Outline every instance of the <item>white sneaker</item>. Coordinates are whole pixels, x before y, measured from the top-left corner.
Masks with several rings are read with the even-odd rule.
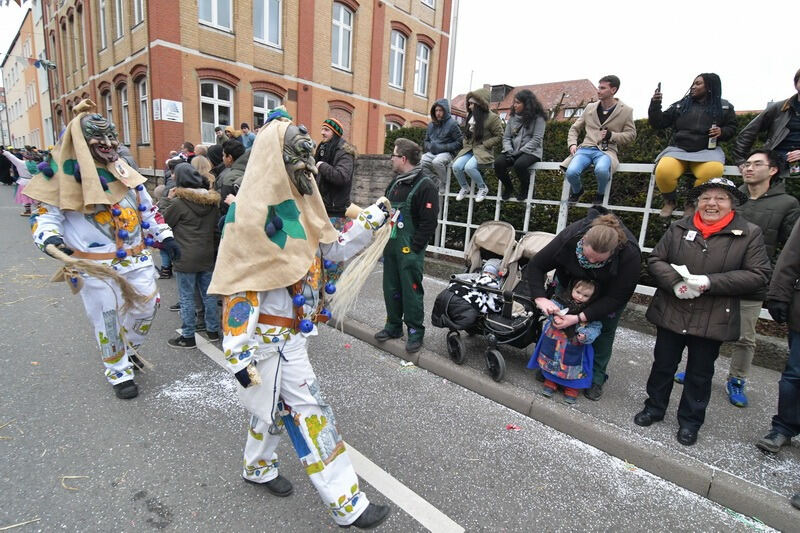
[[[475,200],[476,203],[482,202],[486,197],[488,195],[489,191],[488,187],[483,187],[485,188],[479,188],[476,195]]]
[[[462,187],[456,197],[456,201],[462,201],[469,193],[469,189],[465,188]]]

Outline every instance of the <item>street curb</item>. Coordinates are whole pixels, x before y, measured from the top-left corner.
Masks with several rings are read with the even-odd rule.
[[[457,365],[448,358],[424,348],[414,354],[406,353],[402,338],[380,343],[374,340],[375,329],[350,318],[343,328],[346,333],[424,369],[605,452],[630,464],[743,515],[756,518],[771,527],[783,531],[797,530],[798,512],[791,505],[787,497],[683,454],[667,450],[642,448],[627,440],[619,434],[620,428],[605,423],[584,413],[542,399],[536,394],[507,383],[497,383],[486,374],[469,367]],[[329,324],[338,329],[340,325],[333,321]]]

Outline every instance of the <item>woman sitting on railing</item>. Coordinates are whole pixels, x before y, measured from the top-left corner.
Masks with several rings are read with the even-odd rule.
[[[697,76],[686,95],[663,112],[661,108],[662,94],[659,86],[652,97],[648,112],[649,124],[656,129],[673,128],[673,135],[669,145],[656,157],[655,181],[663,196],[664,205],[660,213],[661,217],[669,217],[678,204],[676,191],[678,180],[683,173],[690,169],[695,177],[695,187],[713,178],[722,176],[725,155],[717,143],[733,138],[736,130],[736,119],[733,106],[721,97],[721,82],[718,74],[704,73]]]

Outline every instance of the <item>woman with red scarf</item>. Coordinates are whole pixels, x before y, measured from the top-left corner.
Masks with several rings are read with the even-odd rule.
[[[657,336],[644,409],[633,418],[638,426],[647,426],[664,418],[673,384],[673,377],[684,351],[688,346],[688,354],[684,387],[677,413],[679,428],[676,439],[683,445],[693,445],[705,417],[705,412],[710,398],[714,365],[722,342],[736,340],[740,335],[739,298],[756,292],[766,286],[770,278],[771,268],[761,229],[734,212],[733,207],[746,201],[746,196],[727,178],[715,178],[690,190],[690,198],[697,201],[697,209],[693,216],[686,217],[672,224],[648,258],[648,268],[658,287],[645,316],[657,326]]]

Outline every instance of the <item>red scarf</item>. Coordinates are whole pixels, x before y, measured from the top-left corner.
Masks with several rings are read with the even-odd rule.
[[[693,222],[695,226],[701,233],[704,239],[708,239],[712,235],[718,232],[724,228],[733,220],[735,212],[732,209],[725,217],[714,223],[710,224],[706,224],[702,219],[699,211],[696,211],[694,215]]]

